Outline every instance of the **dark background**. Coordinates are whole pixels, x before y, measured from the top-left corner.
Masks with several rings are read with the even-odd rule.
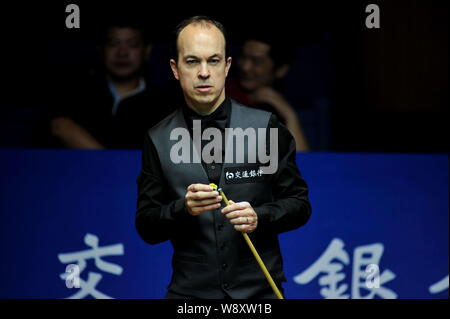
[[[447,2],[410,0],[398,1],[277,1],[269,4],[259,1],[183,2],[131,1],[73,1],[10,2],[2,5],[3,96],[0,106],[0,147],[48,147],[48,109],[51,104],[65,102],[52,99],[56,91],[79,72],[98,63],[96,48],[98,29],[109,16],[119,13],[133,16],[144,23],[154,45],[149,67],[150,78],[155,85],[168,86],[173,84],[168,63],[171,32],[180,20],[192,15],[205,14],[222,22],[227,27],[233,55],[237,52],[245,30],[261,26],[296,46],[296,60],[285,83],[285,94],[292,102],[305,125],[314,150],[373,152],[421,152],[448,153],[448,115],[448,6]],[[365,28],[366,6],[371,3],[379,4],[381,13],[381,29],[369,29]],[[78,4],[81,12],[81,29],[69,29],[65,28],[66,6],[70,3]]]

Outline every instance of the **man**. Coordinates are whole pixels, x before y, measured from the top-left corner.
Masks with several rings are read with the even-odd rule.
[[[294,137],[297,151],[309,151],[309,144],[301,126],[300,121],[294,109],[284,96],[275,88],[277,83],[283,79],[287,74],[289,70],[291,61],[290,57],[292,49],[280,41],[276,40],[266,32],[254,33],[253,37],[249,37],[243,44],[242,51],[238,59],[238,79],[234,78],[227,84],[227,88],[231,97],[241,103],[266,110],[275,113]]]
[[[57,105],[67,104],[64,108],[57,110],[51,122],[52,134],[66,147],[88,149],[117,148],[142,148],[144,136],[147,130],[171,112],[167,105],[161,108],[161,94],[155,89],[149,88],[142,74],[143,66],[151,51],[151,46],[147,43],[142,29],[139,25],[124,19],[120,19],[111,22],[106,29],[103,41],[100,49],[104,69],[100,74],[88,77],[84,76],[66,92],[66,98]]]
[[[138,195],[136,219],[136,228],[142,239],[151,244],[170,240],[174,248],[172,278],[166,298],[274,298],[275,296],[240,232],[249,233],[253,242],[278,286],[285,280],[282,269],[282,261],[278,239],[279,233],[297,228],[306,223],[311,213],[307,186],[295,166],[295,142],[287,130],[268,112],[242,106],[226,97],[224,88],[225,80],[231,65],[231,59],[226,53],[225,32],[221,24],[206,17],[197,16],[184,21],[177,27],[176,52],[170,63],[174,76],[180,83],[186,104],[149,130],[144,146],[142,170],[138,179]],[[250,162],[248,147],[252,146],[249,141],[232,146],[226,128],[241,129],[270,128],[278,130],[278,140],[264,134],[262,139],[271,140],[270,149],[276,144],[280,147],[275,154],[277,169],[273,174],[260,174],[258,167],[261,163]],[[204,135],[215,131],[215,142],[222,146],[212,150],[214,161],[208,160],[208,145],[204,139],[198,140],[199,124]],[[188,131],[188,160],[178,161],[177,147],[186,140],[177,140],[176,133]],[[222,197],[211,187],[210,182],[219,185],[231,201],[231,206],[221,209]],[[238,153],[237,148],[244,145],[245,163],[227,160],[228,156]],[[191,155],[199,159],[201,153],[201,161],[190,160]]]

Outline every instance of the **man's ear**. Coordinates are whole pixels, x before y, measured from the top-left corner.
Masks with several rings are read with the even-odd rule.
[[[231,56],[230,58],[229,56],[226,60],[226,64],[225,68],[226,76],[227,76],[231,66],[232,60]]]
[[[174,76],[178,81],[179,79],[179,75],[177,66],[177,62],[173,59],[170,59],[170,66],[172,70]]]
[[[281,79],[284,78],[289,71],[290,70],[290,66],[287,64],[285,64],[279,67],[275,70],[275,76],[277,79]]]

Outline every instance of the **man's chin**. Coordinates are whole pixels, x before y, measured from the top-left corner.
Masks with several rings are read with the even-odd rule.
[[[219,97],[211,96],[197,96],[193,99],[191,99],[192,104],[196,106],[196,108],[203,110],[207,110],[211,108],[215,105],[218,98]]]
[[[209,94],[207,95],[197,95],[195,98],[195,102],[200,105],[207,105],[215,102],[216,99],[217,101],[217,97],[213,96]]]
[[[130,70],[124,71],[126,70],[113,70],[109,72],[109,73],[112,79],[119,82],[124,81],[126,81],[138,77],[138,72],[133,71],[135,70],[128,71]]]

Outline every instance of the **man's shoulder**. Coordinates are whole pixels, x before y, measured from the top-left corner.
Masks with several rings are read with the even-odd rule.
[[[255,120],[259,123],[261,123],[258,121],[265,121],[263,122],[269,121],[273,118],[274,114],[270,112],[253,107],[242,104],[230,98],[232,107],[232,113],[237,111],[236,117],[244,121],[249,120],[252,122]]]
[[[231,104],[233,109],[236,109],[243,112],[248,113],[257,114],[262,115],[271,116],[273,113],[263,110],[253,107],[245,105],[234,100],[230,98]]]

